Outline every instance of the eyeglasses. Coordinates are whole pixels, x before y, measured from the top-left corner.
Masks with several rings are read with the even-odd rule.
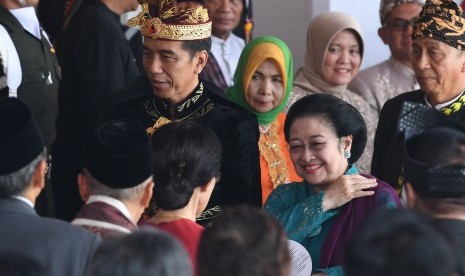
[[[215,5],[220,5],[218,4],[223,3],[224,0],[205,0],[207,3]],[[242,5],[242,0],[226,0],[231,4],[235,6]]]
[[[287,145],[288,149],[291,154],[299,154],[304,153],[307,148],[313,152],[314,153],[322,151],[326,146],[328,142],[339,138],[340,137],[336,137],[328,139],[322,138],[317,140],[311,141],[311,142],[307,144],[299,143],[292,143]]]
[[[413,27],[418,18],[419,17],[416,17],[409,20],[401,19],[395,19],[391,21],[387,22],[382,26],[387,27],[394,31],[404,31],[409,27],[407,26],[411,26]]]

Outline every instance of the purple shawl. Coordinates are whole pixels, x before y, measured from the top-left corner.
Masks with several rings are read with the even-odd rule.
[[[374,195],[371,196],[354,199],[347,203],[340,212],[334,219],[333,224],[323,243],[320,256],[320,267],[324,268],[343,265],[345,247],[347,243],[363,221],[369,214],[378,208],[382,208],[377,202],[378,197]],[[388,184],[378,179],[378,185],[374,188],[375,194],[382,193],[393,199],[393,203],[398,207],[402,206],[395,190]],[[368,178],[374,178],[374,176],[362,174],[361,175]]]

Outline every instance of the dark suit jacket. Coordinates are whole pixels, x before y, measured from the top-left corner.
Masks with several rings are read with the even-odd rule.
[[[14,198],[10,199],[0,199],[0,252],[15,252],[26,255],[37,261],[40,265],[46,269],[47,275],[54,276],[80,276],[84,275],[93,251],[100,240],[97,236],[83,229],[60,220],[39,217],[34,210],[24,202]]]
[[[374,142],[374,149],[371,170],[371,174],[393,186],[396,189],[400,189],[400,179],[403,160],[403,135],[397,131],[397,127],[402,106],[405,101],[419,103],[426,105],[424,91],[418,90],[401,94],[387,101],[383,107],[379,119]],[[465,123],[465,108],[462,108],[447,116],[463,124]]]

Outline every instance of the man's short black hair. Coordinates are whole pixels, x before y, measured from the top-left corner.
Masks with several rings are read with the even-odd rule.
[[[191,58],[192,58],[196,55],[195,54],[203,50],[207,51],[207,53],[210,53],[211,47],[211,39],[209,36],[208,38],[197,40],[183,41],[182,46],[182,48],[188,52]]]

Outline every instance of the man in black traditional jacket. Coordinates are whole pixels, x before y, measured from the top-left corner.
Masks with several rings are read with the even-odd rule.
[[[196,2],[183,2],[179,4],[174,0],[160,0],[142,4],[142,12],[136,17],[130,20],[130,24],[139,26],[144,37],[143,54],[144,67],[147,74],[131,84],[113,98],[109,104],[111,111],[104,116],[108,118],[129,117],[143,124],[147,129],[147,133],[151,134],[160,126],[172,120],[190,120],[210,127],[217,135],[222,145],[223,154],[221,174],[221,179],[216,186],[206,210],[199,219],[199,223],[205,223],[219,214],[225,205],[245,203],[261,207],[261,192],[258,144],[259,136],[256,117],[224,98],[215,94],[216,86],[199,81],[199,76],[207,61],[211,43],[211,21],[205,8]]]
[[[105,99],[111,94],[124,87],[140,75],[131,50],[122,30],[120,22],[120,14],[137,9],[137,2],[133,0],[85,0],[79,7],[69,22],[66,31],[59,34],[56,40],[57,52],[63,75],[59,95],[59,112],[57,122],[57,138],[52,148],[52,160],[51,180],[55,198],[56,216],[61,219],[72,220],[83,205],[78,193],[77,176],[83,167],[96,131],[100,112]]]
[[[420,103],[440,111],[463,124],[465,120],[465,24],[465,13],[451,0],[428,0],[422,10],[419,18],[415,24],[412,36],[413,40],[413,51],[412,66],[421,89],[402,94],[386,102],[381,112],[374,142],[374,151],[371,170],[373,175],[391,184],[400,193],[402,189],[402,135],[397,132],[397,125],[402,103],[407,101]]]

